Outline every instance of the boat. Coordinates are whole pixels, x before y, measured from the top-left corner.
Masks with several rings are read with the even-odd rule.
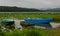
[[[51,27],[50,22],[54,21],[53,20],[53,18],[36,18],[30,19],[32,18],[28,18],[24,19],[26,23],[31,23],[35,25],[35,26],[39,26],[47,28],[52,28],[52,25]]]
[[[53,22],[53,18],[42,18],[34,19],[30,19],[26,18],[25,20],[24,18],[25,22],[28,22],[36,24],[49,24],[52,20]]]

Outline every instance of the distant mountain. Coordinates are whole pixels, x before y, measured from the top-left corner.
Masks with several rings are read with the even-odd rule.
[[[0,12],[36,12],[41,10],[31,8],[27,8],[17,7],[16,6],[14,7],[4,6],[0,6]]]
[[[54,9],[48,9],[44,11],[56,12],[60,12],[60,8],[52,8]]]
[[[43,10],[44,9],[40,9],[28,8],[16,7],[17,6],[12,7],[8,6],[0,6],[0,12],[60,12],[60,8],[56,8]]]

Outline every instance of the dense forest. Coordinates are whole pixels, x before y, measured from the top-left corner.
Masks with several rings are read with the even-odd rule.
[[[0,12],[29,12],[33,11],[31,12],[39,11],[41,10],[31,8],[27,8],[17,7],[16,6],[14,7],[4,6],[0,6]]]
[[[40,9],[28,8],[16,7],[17,6],[12,7],[8,6],[0,6],[0,12],[60,12],[60,8],[49,9],[45,10]]]

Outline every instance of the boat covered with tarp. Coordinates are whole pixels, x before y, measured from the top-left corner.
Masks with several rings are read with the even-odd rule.
[[[54,19],[52,18],[44,18],[34,19],[30,19],[26,18],[25,21],[26,22],[30,22],[36,24],[45,24],[49,23]]]
[[[30,18],[23,19],[26,20],[24,21],[28,23],[29,22],[34,24],[38,26],[50,27],[51,27],[50,22],[53,21],[53,18],[32,18],[34,19]]]

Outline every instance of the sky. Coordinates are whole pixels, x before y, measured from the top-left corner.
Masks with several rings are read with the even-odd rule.
[[[60,0],[0,0],[0,6],[14,6],[27,8],[32,8],[41,9],[54,8],[60,8]]]

